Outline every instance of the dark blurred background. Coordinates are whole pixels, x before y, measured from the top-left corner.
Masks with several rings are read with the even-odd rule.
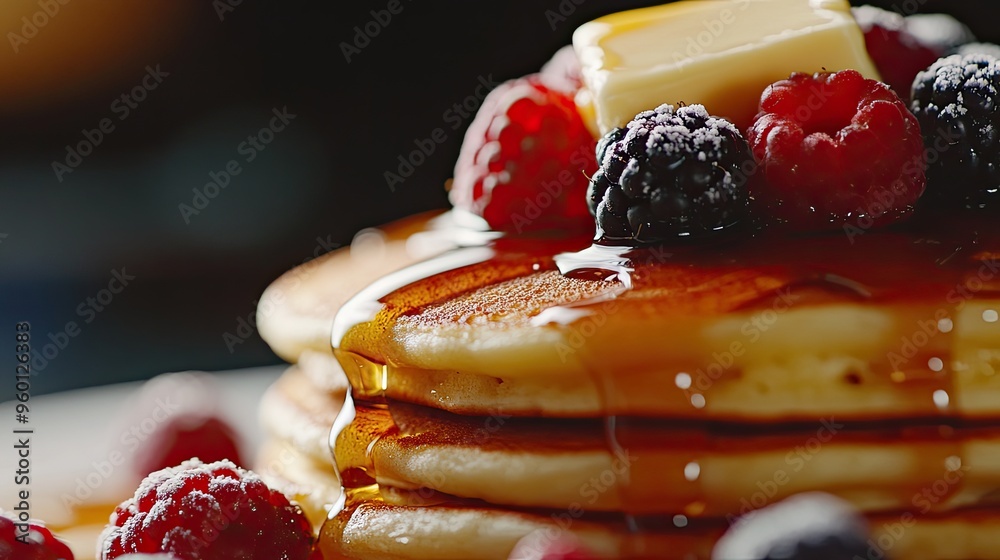
[[[350,3],[295,0],[143,0],[5,0],[0,8],[0,27],[8,43],[0,46],[0,328],[10,354],[16,321],[31,321],[35,394],[148,377],[169,370],[238,368],[280,362],[255,334],[243,341],[236,329],[252,318],[259,293],[280,273],[318,254],[349,243],[355,231],[420,211],[447,206],[443,184],[450,174],[469,117],[445,111],[475,95],[477,86],[534,72],[569,38],[577,25],[603,14],[658,2],[591,0],[476,2],[427,2],[400,0],[402,9],[367,42],[356,35],[388,1]],[[900,10],[949,11],[967,22],[981,39],[998,39],[996,1],[892,0],[876,4]],[[397,170],[398,158],[440,126],[448,137],[403,183],[390,190],[383,173]],[[14,381],[0,383],[0,401],[12,397]]]

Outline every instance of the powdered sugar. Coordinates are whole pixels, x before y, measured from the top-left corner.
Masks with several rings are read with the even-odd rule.
[[[726,120],[711,116],[703,105],[692,105],[676,108],[671,105],[664,104],[651,111],[642,112],[628,124],[628,133],[625,140],[645,137],[645,147],[648,155],[674,157],[683,154],[694,154],[699,161],[711,161],[720,159],[722,148],[731,136],[743,137],[735,126]]]
[[[996,58],[1000,58],[1000,45],[989,43],[980,43],[969,43],[961,46],[957,49],[956,53],[961,56],[972,55],[982,55],[991,56]]]
[[[897,31],[902,30],[905,26],[905,21],[902,15],[895,12],[881,9],[870,5],[851,8],[852,13],[864,32],[875,26],[888,30]]]
[[[229,460],[206,464],[195,458],[177,466],[154,472],[144,479],[133,497],[120,505],[101,537],[102,559],[117,558],[129,552],[154,549],[171,553],[183,560],[202,558],[203,549],[222,548],[209,555],[214,558],[228,558],[228,540],[221,537],[231,525],[240,525],[238,535],[267,535],[266,539],[255,543],[248,549],[255,550],[254,558],[283,558],[305,560],[311,551],[312,532],[301,510],[287,501],[281,494],[269,489],[257,475],[238,467]]]

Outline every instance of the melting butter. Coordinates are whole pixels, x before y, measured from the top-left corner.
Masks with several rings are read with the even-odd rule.
[[[667,103],[703,104],[710,113],[733,120],[741,130],[746,130],[757,110],[761,95],[767,86],[794,73],[855,69],[868,78],[879,79],[879,75],[867,53],[862,32],[854,20],[847,0],[689,0],[666,5],[623,12],[596,19],[578,28],[572,40],[581,62],[583,77],[590,94],[585,112],[594,112],[600,133],[624,125],[640,112]]]

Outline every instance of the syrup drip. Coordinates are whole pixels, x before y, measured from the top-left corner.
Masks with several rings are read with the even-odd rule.
[[[631,275],[634,271],[633,264],[627,255],[633,250],[629,247],[609,246],[595,244],[579,252],[558,254],[554,258],[557,267],[564,276],[580,280],[617,281],[621,283],[626,290],[632,288],[632,279]]]
[[[1000,283],[984,276],[979,266],[988,257],[964,258],[963,244],[947,238],[930,240],[902,233],[867,233],[854,245],[836,236],[785,240],[778,250],[769,244],[774,240],[757,240],[707,252],[686,246],[673,252],[594,245],[577,252],[566,252],[566,246],[581,246],[581,240],[530,240],[531,251],[513,240],[495,240],[488,246],[461,248],[380,280],[346,304],[336,318],[333,341],[337,356],[351,380],[353,398],[349,398],[331,433],[331,447],[355,419],[357,407],[394,407],[385,397],[394,367],[339,347],[353,329],[365,330],[367,324],[378,324],[386,296],[404,287],[417,286],[438,275],[476,264],[491,264],[534,273],[554,268],[570,279],[605,282],[616,286],[598,297],[546,309],[533,318],[531,325],[569,328],[591,316],[597,303],[629,299],[634,291],[660,285],[667,271],[711,272],[713,278],[757,276],[758,294],[737,292],[728,308],[708,308],[707,315],[766,311],[777,290],[803,296],[805,304],[836,302],[890,306],[903,336],[896,352],[871,364],[871,371],[848,373],[845,384],[864,384],[912,396],[913,405],[904,415],[925,420],[920,426],[895,432],[899,441],[935,441],[921,476],[934,495],[931,511],[938,510],[967,490],[965,478],[953,476],[968,465],[963,442],[953,424],[959,404],[953,383],[961,364],[955,354],[955,324],[962,305],[1000,294]],[[704,485],[711,484],[710,459],[692,450],[659,479],[646,469],[634,465],[617,475],[613,489],[621,496],[623,520],[629,532],[692,530],[698,518],[713,514]],[[583,351],[582,360],[603,412],[605,449],[610,457],[628,458],[632,450],[648,446],[649,420],[618,413],[630,403],[629,383],[647,371],[608,370],[607,361]],[[713,410],[713,390],[699,386],[698,364],[656,364],[664,372],[661,397],[688,405],[691,419]],[[667,479],[676,485],[677,494],[692,497],[680,511],[651,517],[635,505],[643,503],[644,490]],[[331,511],[331,518],[355,499],[370,499],[374,488],[360,479],[345,491],[345,500]],[[907,278],[915,262],[937,263],[920,279]],[[976,244],[1000,242],[996,226],[989,226],[990,239],[978,232]],[[649,554],[638,535],[625,553],[635,555]],[[901,486],[902,497],[918,496],[924,487]],[[984,310],[983,322],[1000,321],[996,310]],[[771,502],[745,497],[751,509]],[[816,430],[837,419],[817,418]],[[942,490],[937,480],[958,480]],[[680,288],[694,294],[701,288],[696,285]],[[714,387],[725,386],[725,376],[714,380]],[[952,302],[952,291],[961,287],[959,300]],[[363,453],[368,456],[377,441],[370,441]],[[414,311],[433,301],[414,302]],[[709,289],[704,297],[710,300],[718,295]],[[768,425],[753,429],[768,431],[777,427]],[[754,436],[746,437],[747,445],[753,446]],[[338,451],[334,462],[345,462]],[[725,375],[744,375],[736,370]]]

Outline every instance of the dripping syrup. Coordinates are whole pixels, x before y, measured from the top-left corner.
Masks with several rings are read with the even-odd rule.
[[[554,267],[569,278],[618,284],[610,298],[626,297],[630,290],[648,287],[660,279],[658,268],[697,269],[725,268],[780,275],[788,286],[801,287],[811,302],[847,298],[865,302],[907,302],[946,297],[947,290],[968,279],[971,270],[954,242],[938,240],[933,243],[899,232],[868,234],[859,247],[831,237],[786,240],[779,252],[758,239],[708,254],[699,254],[696,248],[683,248],[674,253],[595,245],[576,252],[565,252],[566,241],[532,240],[534,250],[527,251],[515,242],[509,248],[501,242],[451,252],[378,282],[346,305],[337,318],[333,341],[336,348],[352,328],[374,320],[383,307],[382,299],[389,293],[464,266],[487,263],[504,264],[512,255],[531,258],[531,271]],[[891,372],[891,383],[913,385],[927,397],[926,416],[946,419],[954,412],[952,356],[937,348],[952,348],[954,334],[950,331],[938,333],[937,344],[918,358],[910,369]],[[589,367],[588,374],[601,403],[607,452],[613,457],[627,456],[639,436],[643,419],[612,413],[623,399],[618,379],[600,368]],[[352,391],[360,406],[384,406],[388,379],[384,365],[373,362],[363,363],[338,349],[340,363],[353,362]],[[624,525],[632,535],[649,530],[682,530],[689,525],[688,518],[697,518],[705,512],[705,504],[696,500],[670,518],[651,518],[623,507]],[[943,460],[949,470],[964,464],[963,450],[953,428],[942,423],[931,428],[942,441],[955,441]],[[679,464],[683,480],[698,486],[705,476],[698,456]],[[644,487],[634,484],[631,468],[616,483],[624,504],[631,503]],[[355,398],[349,399],[331,434],[331,447],[356,415]],[[924,278],[912,279],[901,273],[912,271],[914,262],[935,262]],[[345,505],[348,495],[372,496],[372,487],[346,490],[344,503],[330,512],[333,518]],[[703,411],[711,394],[695,393],[699,398],[689,398],[690,407]],[[1000,285],[985,284],[975,298],[997,295]],[[767,297],[747,300],[733,309],[757,309]],[[583,315],[566,314],[544,323],[570,324]],[[643,555],[641,538],[631,539],[630,554]],[[959,494],[964,487],[959,484],[950,489],[948,496]],[[428,303],[415,301],[412,309]],[[923,361],[935,367],[918,365]]]

